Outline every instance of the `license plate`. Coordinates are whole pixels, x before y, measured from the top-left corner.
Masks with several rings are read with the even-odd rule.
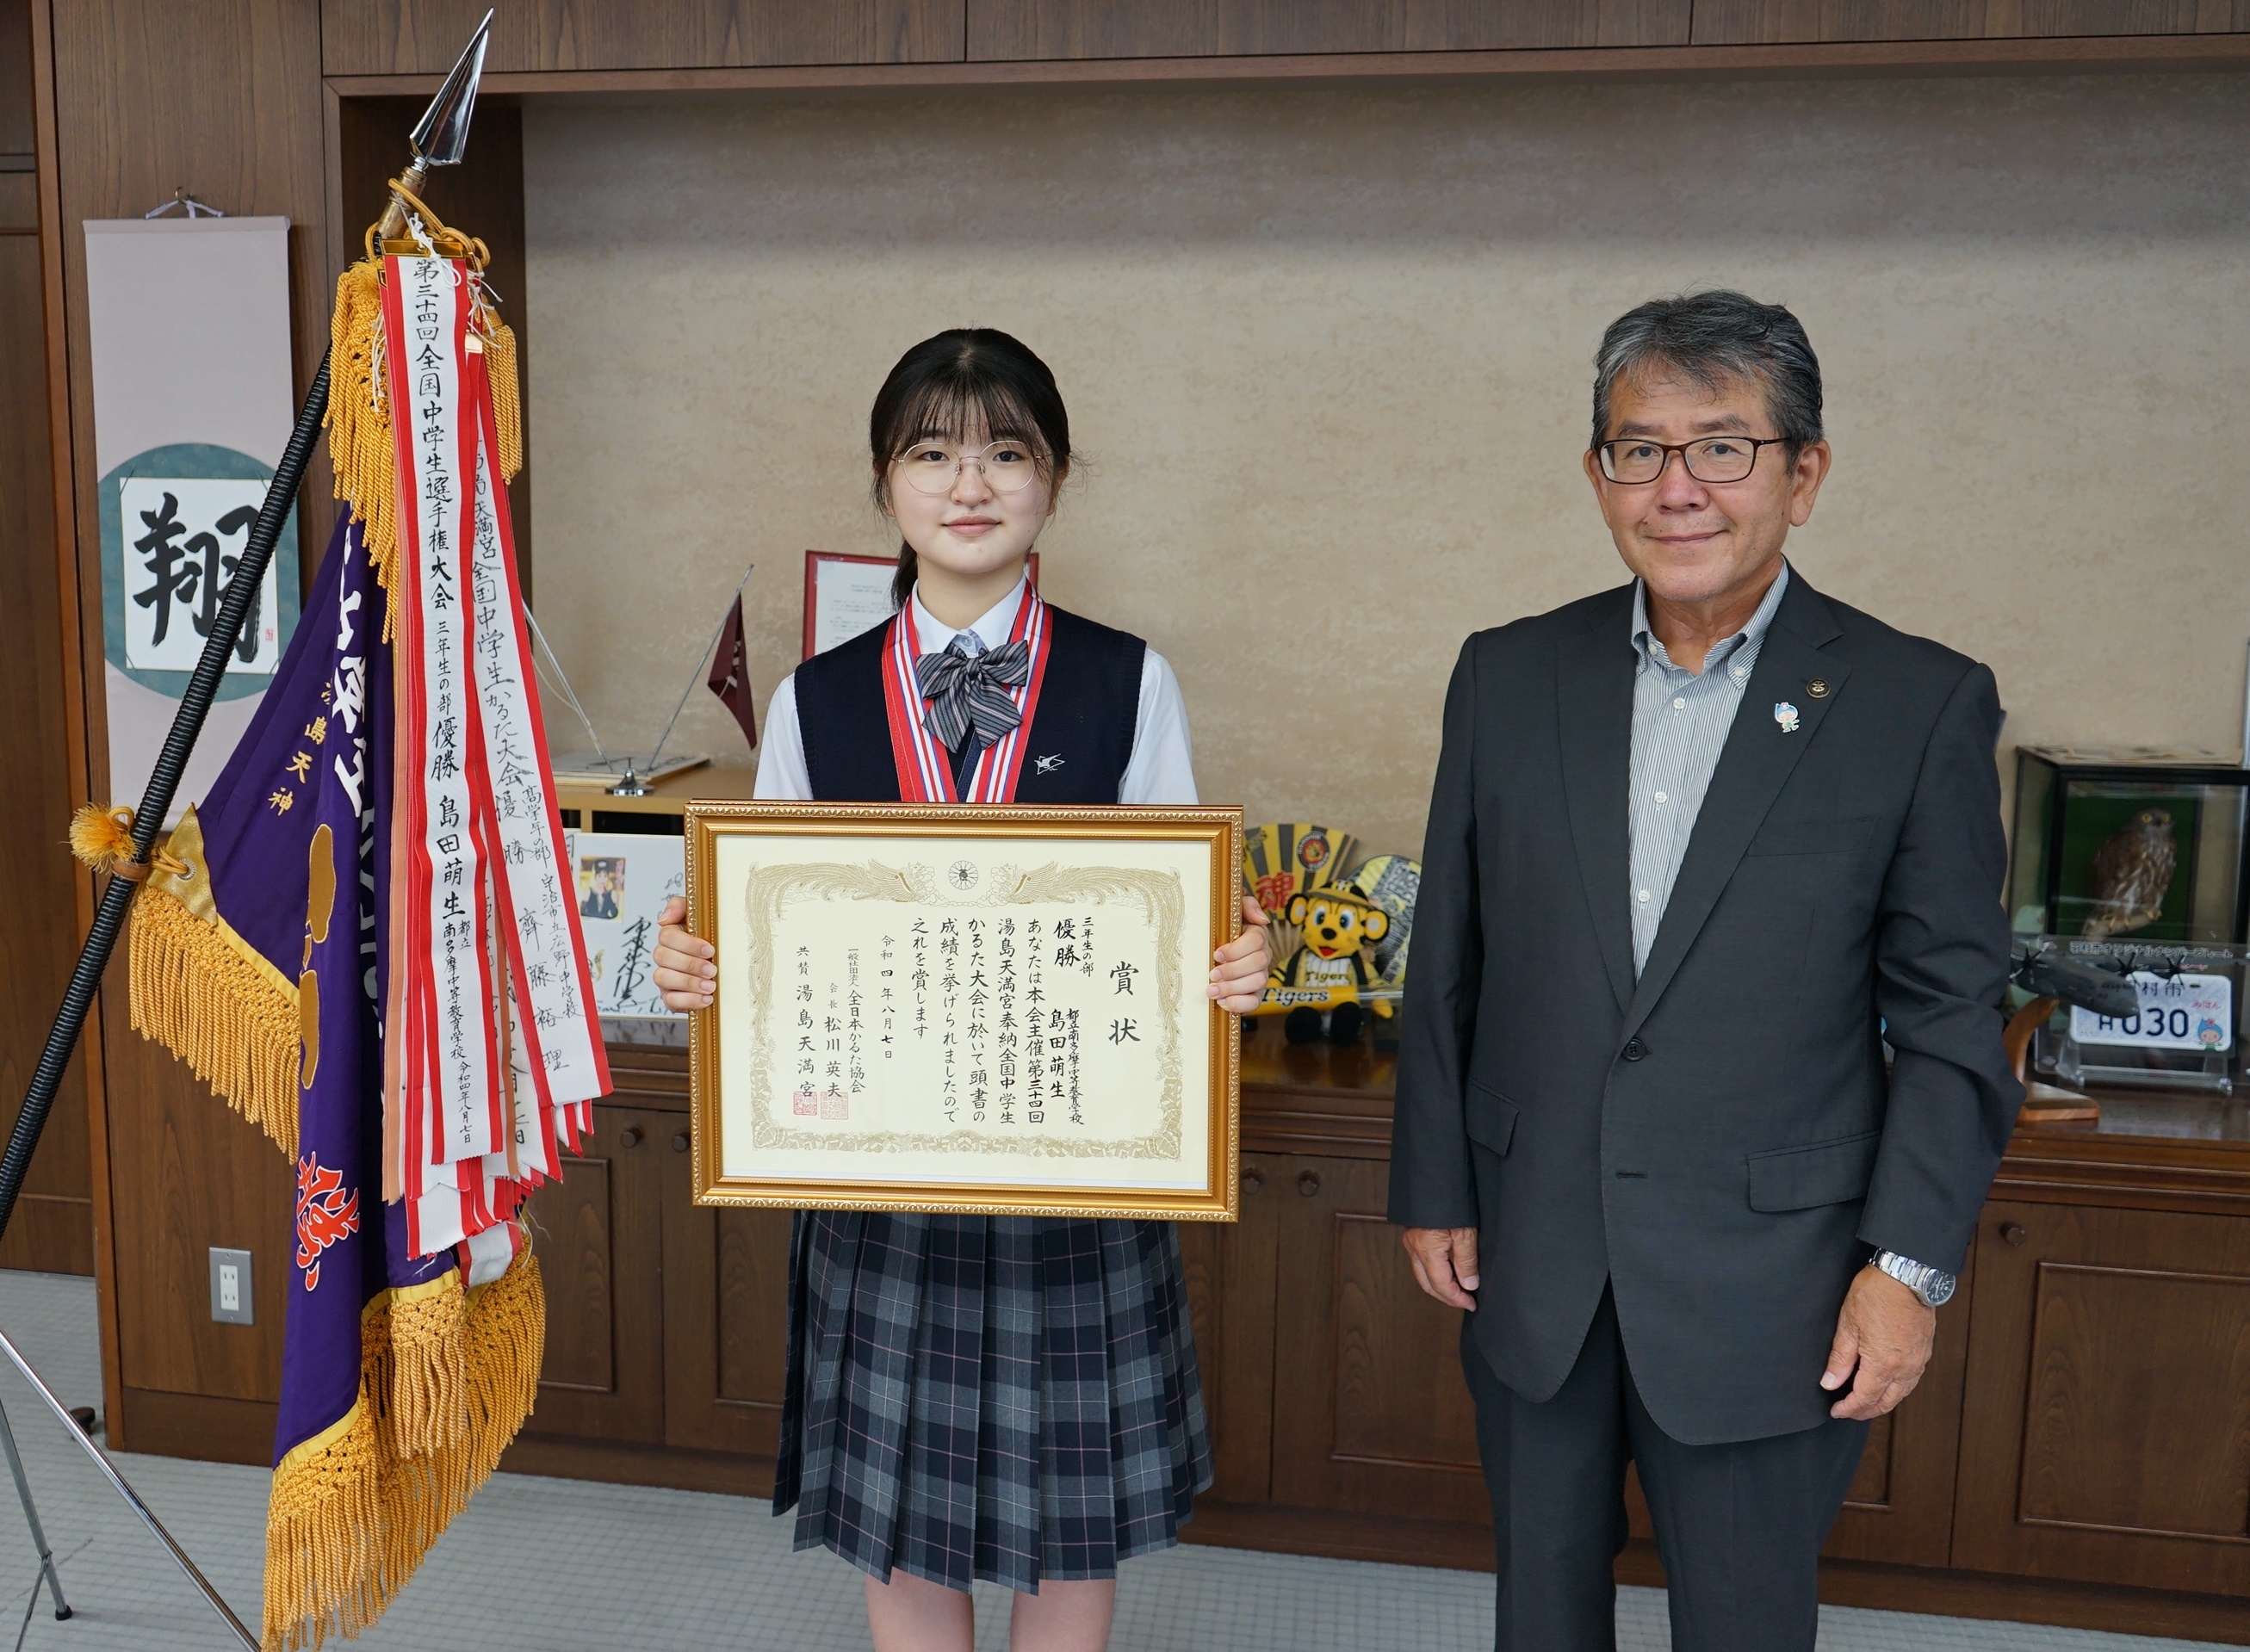
[[[2072,1008],[2071,1036],[2081,1044],[2123,1045],[2149,1049],[2223,1052],[2231,1050],[2233,1043],[2233,984],[2229,976],[2186,973],[2163,978],[2149,972],[2136,972],[2129,977],[2139,991],[2141,1007],[2137,1015],[2122,1018],[2102,1016],[2079,1006]]]

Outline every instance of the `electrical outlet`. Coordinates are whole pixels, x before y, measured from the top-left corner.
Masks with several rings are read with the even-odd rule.
[[[242,1249],[212,1248],[210,1251],[210,1291],[212,1318],[215,1322],[248,1325],[254,1323],[251,1250]]]

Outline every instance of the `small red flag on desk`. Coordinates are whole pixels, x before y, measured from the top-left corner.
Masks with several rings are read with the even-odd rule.
[[[732,712],[753,749],[757,744],[757,733],[746,657],[742,597],[738,591],[730,609],[713,658],[707,686]]]

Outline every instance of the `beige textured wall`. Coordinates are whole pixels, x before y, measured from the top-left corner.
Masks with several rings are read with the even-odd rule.
[[[539,109],[527,117],[536,583],[542,620],[611,741],[651,740],[742,563],[759,561],[748,606],[760,701],[797,658],[804,547],[881,553],[892,545],[865,499],[864,416],[880,376],[906,345],[945,325],[993,324],[1019,334],[1056,368],[1088,460],[1041,545],[1051,596],[1149,638],[1180,671],[1206,798],[1357,830],[1371,847],[1418,849],[1445,678],[1465,634],[1616,582],[1622,575],[1581,479],[1589,355],[1605,322],[1647,295],[1732,283],[1796,308],[1822,355],[1838,469],[1794,558],[1824,590],[1991,662],[2012,715],[2007,740],[2235,744],[2249,619],[2250,86],[2242,79],[2169,77],[1424,89],[956,93]],[[682,726],[687,744],[744,760],[740,735],[700,691]]]

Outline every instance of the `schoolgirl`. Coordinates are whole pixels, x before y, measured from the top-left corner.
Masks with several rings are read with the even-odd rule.
[[[796,1546],[828,1546],[861,1570],[876,1652],[971,1652],[973,1579],[1013,1588],[1013,1652],[1099,1652],[1108,1640],[1119,1560],[1170,1546],[1212,1470],[1176,1235],[1169,1222],[826,1212],[799,1214],[792,1235],[788,1374],[774,1506],[797,1510]],[[1187,721],[1173,671],[1143,641],[1046,603],[1026,579],[1027,561],[1073,459],[1065,407],[1048,367],[1006,333],[966,328],[942,333],[906,352],[879,391],[869,420],[875,500],[901,533],[894,619],[804,663],[771,699],[756,793],[762,799],[1190,805],[1197,801]],[[674,1010],[707,1006],[716,974],[712,946],[687,933],[677,902],[666,910],[654,977]],[[1217,953],[1208,992],[1237,1014],[1255,1006],[1268,970],[1263,914],[1246,899],[1244,935]]]

